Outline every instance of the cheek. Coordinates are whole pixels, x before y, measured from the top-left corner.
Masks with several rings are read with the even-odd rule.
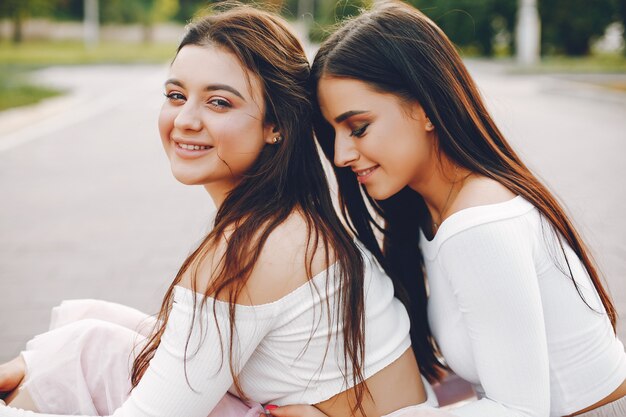
[[[401,162],[398,164],[398,168],[402,169],[405,175],[414,176],[419,176],[426,175],[430,170],[430,166],[432,165],[434,156],[433,155],[432,143],[428,138],[416,135],[411,137],[405,138],[405,142],[401,153],[398,157]]]
[[[176,112],[172,109],[168,108],[167,104],[164,104],[161,109],[158,119],[158,126],[161,139],[164,143],[169,142],[171,132],[173,128],[174,124],[174,120],[176,116]]]
[[[212,135],[216,140],[220,155],[225,158],[229,158],[234,165],[239,161],[242,163],[248,163],[250,159],[256,159],[264,143],[263,138],[263,132],[261,124],[255,120],[245,120],[248,118],[230,118],[212,126]]]
[[[387,164],[387,168],[391,170],[396,174],[400,176],[413,175],[416,171],[420,171],[424,166],[429,164],[432,158],[432,139],[421,133],[413,123],[407,123],[406,120],[400,119],[394,124],[389,125],[383,140],[378,145],[377,153],[384,158],[383,162]]]

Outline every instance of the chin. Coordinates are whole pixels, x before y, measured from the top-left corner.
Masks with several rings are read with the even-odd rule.
[[[376,200],[385,200],[389,198],[398,193],[402,189],[397,189],[388,187],[384,187],[378,186],[379,187],[371,186],[368,187],[367,184],[365,187],[368,195],[372,198]]]
[[[204,178],[200,178],[196,176],[190,175],[188,173],[184,173],[172,171],[172,173],[175,179],[182,184],[187,185],[203,185],[207,182]]]
[[[193,185],[199,185],[200,183],[196,181],[188,179],[183,178],[175,177],[177,181],[184,185],[192,186]]]
[[[394,193],[389,192],[386,190],[382,190],[379,188],[374,187],[370,188],[366,187],[367,193],[370,197],[376,200],[385,200],[393,195]]]

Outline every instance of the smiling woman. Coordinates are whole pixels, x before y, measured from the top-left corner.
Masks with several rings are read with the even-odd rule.
[[[319,109],[315,114],[316,137],[328,158],[334,162],[345,221],[387,270],[397,287],[404,289],[412,315],[412,341],[423,373],[433,377],[442,357],[448,367],[473,384],[479,398],[449,411],[460,417],[549,416],[582,415],[592,417],[626,416],[626,353],[615,333],[617,311],[584,242],[552,192],[530,171],[504,137],[485,106],[480,93],[452,43],[438,26],[420,11],[399,1],[378,2],[373,10],[349,20],[320,46],[312,66],[310,87]]]
[[[217,206],[212,230],[184,262],[165,295],[157,319],[119,305],[93,301],[67,302],[54,310],[51,330],[33,339],[19,358],[0,367],[0,391],[10,391],[8,407],[0,407],[0,417],[32,416],[27,407],[47,416],[66,414],[147,417],[185,416],[253,417],[262,411],[260,403],[291,404],[305,401],[334,416],[382,416],[402,407],[423,408],[435,401],[422,380],[409,337],[410,324],[407,311],[394,294],[392,282],[369,252],[355,242],[336,214],[313,136],[310,95],[306,89],[310,70],[304,51],[283,20],[271,14],[242,6],[204,18],[190,26],[179,47],[165,85],[165,98],[159,119],[160,136],[174,176],[183,184],[204,186]]]
[[[415,173],[434,168],[436,152],[429,137],[435,127],[425,124],[426,116],[422,107],[416,102],[405,101],[391,93],[381,93],[361,80],[326,77],[319,82],[319,100],[321,104],[321,111],[327,120],[332,120],[335,126],[335,151],[334,164],[338,167],[351,169],[356,174],[358,182],[365,185],[370,196],[378,200],[384,200],[398,193],[408,184],[415,183],[420,177]],[[393,138],[394,146],[390,146],[384,141],[380,141],[363,139],[366,134],[369,136]],[[360,110],[366,105],[368,110]]]
[[[167,99],[162,108],[159,119],[159,128],[165,150],[170,160],[173,175],[182,183],[190,185],[203,184],[215,202],[221,202],[235,183],[250,167],[266,144],[273,145],[278,134],[276,125],[264,124],[264,106],[261,83],[250,70],[243,68],[235,55],[218,46],[202,46],[190,45],[180,50],[170,69],[170,76],[165,85]],[[211,72],[204,69],[211,68]]]
[[[242,5],[201,19],[190,26],[178,49],[165,85],[165,97],[159,118],[159,133],[174,176],[183,184],[204,186],[217,206],[211,231],[183,264],[164,297],[160,314],[155,320],[127,307],[96,301],[66,302],[54,310],[51,330],[34,338],[20,357],[0,367],[0,390],[7,392],[10,406],[34,409],[43,415],[69,414],[131,416],[239,417],[256,415],[263,410],[258,403],[306,401],[317,404],[349,388],[349,401],[363,402],[363,379],[403,357],[405,363],[416,368],[414,356],[405,354],[409,346],[407,321],[392,335],[380,335],[366,341],[376,354],[365,360],[364,308],[374,301],[382,306],[371,319],[396,320],[401,307],[389,280],[344,229],[335,212],[312,134],[310,99],[306,89],[310,67],[301,45],[280,17]],[[424,390],[418,374],[414,371],[406,401],[424,401]],[[21,416],[33,413],[11,407],[0,407],[0,416]],[[364,299],[368,289],[387,296],[382,301]],[[318,385],[309,383],[320,371],[325,376]]]

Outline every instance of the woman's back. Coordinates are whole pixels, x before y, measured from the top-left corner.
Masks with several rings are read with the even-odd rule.
[[[131,370],[132,394],[121,404],[116,404],[114,416],[151,416],[178,415],[205,417],[229,390],[258,401],[296,399],[321,402],[351,387],[358,402],[365,396],[361,380],[390,364],[409,348],[408,323],[394,327],[396,314],[407,314],[393,297],[391,282],[371,264],[363,266],[365,258],[337,216],[313,139],[308,85],[309,65],[301,45],[280,17],[243,6],[204,17],[191,25],[180,44],[164,86],[165,98],[159,118],[159,133],[174,176],[183,184],[204,186],[218,209],[212,230],[183,263],[164,296],[157,326],[135,359]]]
[[[236,310],[236,334],[241,343],[256,343],[256,347],[240,370],[239,379],[244,394],[255,401],[280,405],[303,403],[318,404],[332,416],[346,416],[354,405],[352,365],[345,360],[343,326],[336,318],[341,316],[339,309],[342,304],[338,291],[342,284],[333,255],[329,254],[328,259],[332,264],[327,267],[324,247],[307,247],[309,232],[304,218],[295,212],[287,220],[272,231],[265,244],[238,302]],[[408,314],[400,301],[395,298],[392,282],[370,253],[361,247],[364,264],[365,357],[362,367],[372,398],[366,396],[363,406],[368,416],[383,415],[402,407],[421,403],[426,399],[416,361],[410,346]],[[181,285],[189,288],[177,290],[176,300],[191,305],[193,294],[190,289],[188,277],[183,277]],[[222,327],[228,327],[228,304],[223,301],[216,301],[217,318]],[[207,266],[201,264],[197,276],[211,276]],[[310,261],[313,277],[309,279],[305,267]],[[198,307],[203,296],[196,294]]]

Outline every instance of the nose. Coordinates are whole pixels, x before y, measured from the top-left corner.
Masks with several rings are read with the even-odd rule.
[[[347,167],[351,165],[359,159],[359,153],[355,146],[354,142],[349,138],[342,138],[337,136],[335,137],[334,154],[334,164],[338,167]]]
[[[188,100],[184,105],[181,106],[179,111],[175,118],[174,122],[174,126],[181,131],[188,130],[198,131],[202,129],[202,124],[200,116],[199,116],[197,107]]]

